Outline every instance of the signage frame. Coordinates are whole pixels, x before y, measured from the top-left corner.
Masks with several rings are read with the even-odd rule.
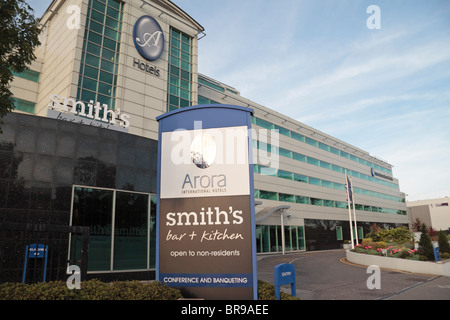
[[[249,200],[250,226],[250,239],[246,243],[251,242],[251,273],[251,279],[252,295],[249,299],[258,300],[257,285],[257,271],[256,240],[254,188],[253,165],[252,153],[251,118],[253,114],[253,110],[245,107],[231,105],[213,104],[207,105],[198,105],[172,111],[155,118],[159,122],[158,145],[157,202],[156,235],[156,280],[163,282],[161,278],[160,257],[161,215],[161,175],[162,143],[163,133],[173,132],[180,129],[189,130],[196,130],[196,123],[202,121],[202,130],[235,127],[247,127],[247,145],[249,184],[249,192],[248,196]],[[225,287],[232,288],[236,285],[223,285],[218,287]]]
[[[281,300],[280,286],[285,285],[291,285],[291,294],[294,298],[296,295],[296,281],[295,266],[291,264],[287,263],[283,263],[278,265],[274,267],[274,279],[275,293],[277,300]]]
[[[33,244],[26,245],[25,252],[24,269],[23,267],[22,283],[25,283],[27,269],[27,265],[28,259],[32,258],[35,259],[40,259],[44,258],[44,262],[43,281],[45,284],[46,280],[47,265],[48,259],[48,249],[49,251],[48,245],[35,243]]]

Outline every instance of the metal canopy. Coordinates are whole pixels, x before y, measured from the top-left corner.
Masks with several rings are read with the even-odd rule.
[[[283,214],[286,210],[290,209],[290,206],[285,205],[281,205],[283,206],[271,207],[263,209],[257,213],[255,215],[255,221],[258,222],[263,220],[270,216],[272,213],[276,213]]]

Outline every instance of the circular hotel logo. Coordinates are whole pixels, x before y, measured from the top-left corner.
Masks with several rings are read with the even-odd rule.
[[[201,133],[195,137],[191,145],[191,160],[198,168],[205,169],[211,166],[215,159],[216,155],[216,146],[215,139],[210,135],[205,133]]]
[[[140,55],[147,60],[152,61],[156,60],[160,57],[164,50],[164,35],[161,27],[157,21],[153,18],[149,16],[143,16],[138,19],[134,27],[133,35],[135,46]]]

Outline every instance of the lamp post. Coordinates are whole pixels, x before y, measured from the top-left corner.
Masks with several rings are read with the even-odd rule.
[[[284,223],[284,215],[286,212],[287,208],[286,208],[282,210],[281,210],[280,214],[281,220],[281,226],[282,244],[282,253],[284,256],[285,252],[285,240]],[[289,213],[288,215],[288,219],[290,217]]]

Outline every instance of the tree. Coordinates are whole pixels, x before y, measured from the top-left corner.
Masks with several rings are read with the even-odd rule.
[[[438,238],[438,242],[439,250],[441,253],[450,253],[450,247],[447,236],[441,229],[439,232]]]
[[[416,218],[413,222],[413,230],[417,231],[415,232],[420,232],[421,227],[422,223],[421,219],[417,217]]]
[[[428,233],[433,241],[437,240],[436,239],[435,237],[437,232],[431,225],[428,229]]]
[[[14,105],[10,88],[10,84],[13,79],[13,72],[20,73],[27,69],[27,65],[31,64],[36,58],[34,54],[34,48],[40,44],[38,37],[41,31],[39,27],[38,22],[35,18],[33,9],[23,0],[1,0],[0,3],[0,121],[6,114],[14,109]]]
[[[425,257],[429,260],[433,260],[434,258],[434,254],[433,247],[430,236],[428,235],[427,230],[425,224],[423,224],[422,227],[421,231],[422,233],[420,237],[419,243],[418,254]]]

